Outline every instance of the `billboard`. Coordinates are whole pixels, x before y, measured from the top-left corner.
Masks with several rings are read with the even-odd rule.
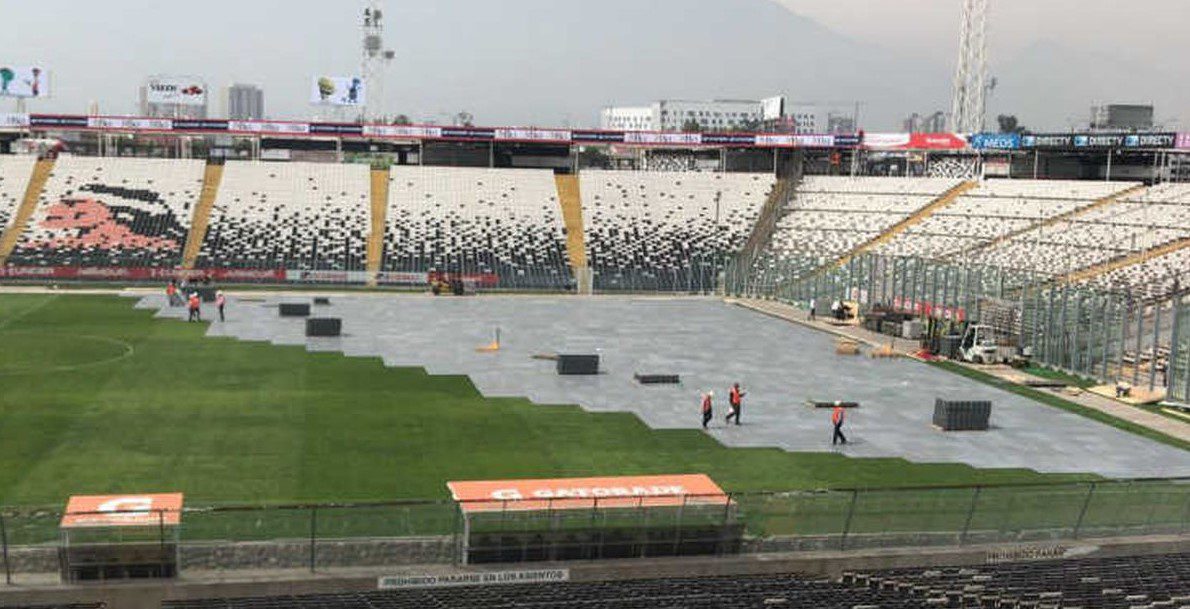
[[[47,97],[49,93],[49,74],[45,69],[37,66],[19,66],[0,64],[0,97],[11,97],[32,98]]]
[[[361,106],[366,104],[366,86],[361,78],[352,76],[343,77],[339,76],[317,76],[312,79],[311,84],[310,102],[319,105],[352,106]]]
[[[200,79],[188,77],[159,76],[161,77],[151,77],[146,83],[146,102],[153,104],[172,104],[194,106],[201,106],[206,104],[207,87]]]

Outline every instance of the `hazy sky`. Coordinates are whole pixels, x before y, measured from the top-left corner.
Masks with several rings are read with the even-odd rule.
[[[389,45],[398,52],[385,86],[384,110],[423,120],[445,120],[448,114],[466,109],[482,124],[595,125],[600,107],[611,103],[634,104],[665,97],[756,98],[781,92],[798,101],[861,102],[868,129],[895,129],[906,114],[947,109],[957,38],[959,0],[407,0],[386,0]],[[37,62],[51,69],[54,98],[30,104],[31,111],[83,112],[92,100],[110,115],[136,112],[136,89],[149,73],[201,75],[215,91],[234,81],[257,83],[265,89],[267,113],[274,118],[307,118],[314,113],[305,100],[313,73],[350,74],[358,71],[358,22],[363,3],[355,0],[203,0],[195,3],[152,0],[0,0],[0,61],[16,64]],[[1018,114],[1024,124],[1041,129],[1065,129],[1085,121],[1094,101],[1155,102],[1158,119],[1190,131],[1190,56],[1184,30],[1190,22],[1190,0],[991,0],[990,31],[991,72],[1001,80],[989,110]],[[8,99],[0,102],[0,112],[13,109]]]

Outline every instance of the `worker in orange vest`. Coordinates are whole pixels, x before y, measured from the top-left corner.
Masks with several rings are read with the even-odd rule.
[[[171,279],[167,286],[166,291],[168,303],[170,307],[180,306],[181,302],[177,294],[178,289],[175,281]]]
[[[704,429],[707,429],[708,423],[712,420],[713,416],[712,399],[713,401],[713,391],[708,391],[702,395],[701,405],[702,419],[702,425]]]
[[[188,306],[189,304],[189,314],[188,321],[201,321],[200,303],[201,303],[199,296],[196,292],[192,292],[189,297]]]
[[[831,417],[834,429],[834,434],[832,440],[832,446],[840,442],[846,444],[847,440],[842,431],[846,416],[844,407],[836,400]]]
[[[740,418],[742,411],[742,399],[745,394],[741,389],[738,382],[733,384],[729,392],[729,403],[730,411],[725,420],[728,424],[734,417],[736,425],[740,425]]]

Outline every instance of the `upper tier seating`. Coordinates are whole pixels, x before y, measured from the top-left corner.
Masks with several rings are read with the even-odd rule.
[[[497,169],[399,166],[391,168],[388,207],[385,227],[383,269],[389,271],[461,273],[467,275],[496,275],[500,287],[565,288],[573,282],[566,253],[565,231],[553,172],[533,169]]]
[[[15,216],[23,199],[36,162],[36,157],[27,155],[0,155],[0,232],[8,228]]]
[[[1047,220],[1088,206],[1101,199],[1137,185],[1130,183],[1117,183],[1074,181],[988,180],[979,186],[877,249],[880,254],[934,258],[959,254],[1019,231],[1025,230]]]
[[[197,263],[198,268],[234,268],[328,270],[364,270],[366,266],[366,247],[371,217],[369,167],[357,164],[282,163],[231,161],[226,164],[217,198],[211,211],[210,222]]]
[[[204,162],[196,160],[76,157],[64,156],[57,160],[32,215],[9,262],[16,265],[68,266],[170,267],[178,264],[202,185]]]
[[[1152,187],[1099,208],[1044,226],[1027,231],[979,253],[980,261],[1044,275],[1055,274],[1062,275],[1150,249],[1166,243],[1190,237],[1190,184],[1166,184]],[[1098,283],[1119,288],[1138,287],[1145,282],[1171,276],[1174,269],[1165,270],[1175,259],[1171,257],[1159,262],[1155,260],[1134,270],[1120,269]]]
[[[580,607],[586,609],[752,609],[768,607],[831,609],[914,609],[958,607],[1129,609],[1181,608],[1190,605],[1190,554],[1027,562],[958,567],[845,573],[840,581],[826,581],[794,575],[749,575],[730,577],[695,577],[617,581],[448,587],[291,596],[165,601],[163,609],[418,609],[426,607],[526,608],[545,609]]]
[[[961,180],[942,178],[824,177],[807,176],[797,188],[792,203],[778,223],[766,262],[781,268],[792,276],[834,261],[873,239],[914,214],[959,184]]]
[[[589,266],[595,273],[594,284],[597,289],[685,290],[711,288],[719,271],[731,255],[738,251],[750,234],[761,209],[776,183],[772,174],[587,171],[582,174],[581,187]]]

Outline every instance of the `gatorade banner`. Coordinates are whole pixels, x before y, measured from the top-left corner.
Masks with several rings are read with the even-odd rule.
[[[447,483],[453,498],[464,512],[542,510],[607,508],[672,507],[687,505],[726,505],[731,501],[724,491],[709,477],[703,474],[692,475],[644,476],[526,480],[454,481]]]
[[[131,527],[176,526],[180,523],[184,497],[180,492],[168,494],[140,494],[116,495],[70,496],[60,524],[60,528],[106,527]]]

